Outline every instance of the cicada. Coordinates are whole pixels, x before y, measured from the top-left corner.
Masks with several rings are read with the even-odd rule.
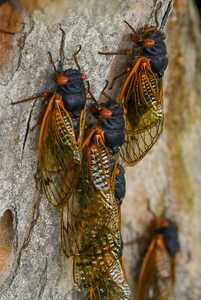
[[[54,78],[57,86],[53,92],[45,92],[40,94],[17,102],[20,103],[35,99],[28,120],[26,133],[23,146],[23,151],[29,130],[32,111],[38,98],[44,98],[46,104],[39,122],[40,130],[37,150],[38,156],[37,179],[45,194],[49,202],[55,206],[59,207],[67,204],[69,211],[71,211],[68,201],[76,184],[78,179],[82,156],[81,146],[84,137],[85,117],[86,92],[83,80],[86,79],[85,74],[81,73],[80,67],[77,60],[77,55],[81,48],[80,45],[77,52],[73,56],[78,69],[71,69],[63,70],[64,60],[65,58],[64,53],[65,33],[61,27],[62,35],[60,50],[60,59],[57,68],[55,65],[51,54],[49,51],[49,58],[54,70]]]
[[[124,75],[126,75],[120,90],[118,101],[123,105],[125,117],[125,127],[126,135],[125,142],[121,149],[121,154],[122,158],[128,165],[132,165],[144,157],[144,156],[153,146],[162,132],[164,115],[163,110],[163,86],[162,81],[163,75],[168,63],[167,52],[165,42],[164,43],[165,36],[161,29],[152,26],[148,26],[141,28],[136,32],[130,24],[126,23],[132,30],[130,37],[133,44],[132,48],[128,49],[122,49],[117,52],[99,52],[100,54],[109,55],[127,55],[128,59],[127,69],[113,79],[112,87],[115,81],[115,80]]]
[[[113,181],[115,179],[116,165],[111,164],[111,159],[110,154],[104,142],[104,134],[102,128],[97,128],[90,133],[84,145],[83,152],[83,162],[78,186],[76,192],[79,205],[79,213],[74,220],[75,239],[73,252],[75,253],[74,258],[74,280],[80,288],[87,290],[88,294],[88,299],[129,299],[129,289],[125,277],[121,262],[122,250],[122,242],[120,228],[120,212],[118,203],[115,197],[115,185]],[[70,243],[72,248],[72,240],[69,241],[68,228],[65,216],[65,206],[63,209],[62,244],[66,253],[70,247]]]
[[[138,281],[138,300],[167,300],[172,294],[174,286],[175,280],[175,259],[176,255],[180,248],[178,237],[178,231],[177,226],[174,222],[163,218],[159,218],[154,225],[154,230],[152,231],[151,240],[149,244],[141,266]]]

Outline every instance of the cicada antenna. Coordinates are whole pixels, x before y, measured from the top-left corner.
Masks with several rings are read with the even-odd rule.
[[[127,70],[125,71],[124,71],[113,78],[112,81],[111,85],[109,89],[110,90],[113,88],[115,81],[128,73],[128,70]]]
[[[40,98],[47,98],[50,93],[48,92],[43,92],[34,96],[29,97],[15,102],[11,102],[11,105],[14,105],[18,104],[23,103],[34,100],[38,100]]]
[[[95,105],[97,106],[98,104],[96,99],[91,91],[90,84],[88,80],[87,83],[87,91]]]
[[[32,104],[32,105],[28,118],[27,123],[26,130],[23,142],[21,157],[21,161],[22,161],[24,153],[24,151],[26,143],[30,128],[31,120],[33,111],[35,107],[36,101],[37,103],[37,97]]]
[[[152,208],[151,206],[150,199],[147,199],[147,208],[148,212],[152,215],[153,219],[157,219],[155,218],[157,217],[155,212]]]
[[[50,63],[53,67],[55,74],[57,71],[57,69],[54,62],[52,55],[50,51],[48,51],[49,61]]]
[[[113,99],[110,97],[110,94],[109,96],[106,92],[105,94],[105,91],[108,87],[109,83],[108,79],[107,81],[106,79],[105,84],[102,90],[100,95],[102,95],[111,100]]]
[[[65,58],[64,51],[65,42],[66,34],[61,25],[60,23],[59,28],[60,29],[62,34],[59,53],[60,58],[58,66],[59,71],[62,71],[63,69],[64,62]]]
[[[158,15],[159,11],[160,10],[162,6],[162,2],[159,2],[156,7],[154,16],[156,25],[157,28],[162,31],[163,30],[165,25],[166,25],[168,17],[172,8],[172,0],[170,0],[168,4],[167,9],[166,9],[163,17],[161,23],[161,25],[159,25]]]
[[[167,20],[169,16],[172,9],[172,5],[173,1],[171,0],[170,1],[168,5],[164,15],[161,23],[160,30],[163,30],[167,22]]]
[[[77,56],[80,51],[81,51],[82,47],[81,45],[78,45],[78,50],[75,52],[73,54],[74,61],[79,71],[81,70],[81,68],[78,62]]]
[[[135,29],[125,20],[124,19],[124,23],[127,24],[128,27],[132,30],[135,35],[137,35],[137,33]]]

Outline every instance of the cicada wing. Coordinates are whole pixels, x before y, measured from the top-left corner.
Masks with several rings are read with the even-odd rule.
[[[125,142],[121,148],[121,158],[129,165],[133,165],[145,156],[145,155],[157,141],[163,129],[163,118],[164,120],[162,97],[162,80],[157,77],[159,76],[152,72],[149,62],[146,58],[136,60],[136,65],[135,65],[122,89],[120,99],[123,103],[126,112],[125,117],[125,131],[126,133]]]
[[[172,262],[170,257],[167,252],[163,239],[160,237],[155,237],[152,241],[148,249],[143,261],[140,272],[138,283],[138,300],[168,300],[170,293],[170,288],[172,284],[172,273],[171,264]]]
[[[100,260],[100,256],[95,260],[89,257],[76,256],[74,259],[74,278],[76,283],[88,292],[88,299],[93,300],[129,300],[130,298],[130,290],[128,285],[126,281],[121,262],[117,259],[111,256],[107,255],[107,257],[103,257],[103,260]]]
[[[161,119],[156,122],[153,126],[142,129],[144,130],[137,129],[135,130],[131,129],[128,122],[126,122],[126,131],[125,142],[121,148],[120,153],[122,159],[129,165],[133,165],[135,164],[145,156],[157,141],[161,134],[163,129],[163,116]]]
[[[38,176],[44,192],[49,202],[55,206],[61,206],[66,204],[76,184],[78,178],[80,167],[81,157],[81,153],[77,143],[73,125],[70,115],[63,106],[62,99],[54,94],[50,100],[41,125],[38,147]]]
[[[174,258],[169,255],[164,242],[161,242],[163,238],[159,237],[158,238],[156,256],[156,261],[158,277],[158,300],[168,300],[172,298],[173,297],[174,281],[175,276],[174,271]]]
[[[87,289],[90,295],[91,299],[104,299],[104,294],[113,293],[118,293],[127,294],[128,287],[121,267],[120,261],[122,250],[122,243],[120,229],[120,216],[118,204],[115,198],[114,191],[111,186],[115,185],[111,181],[111,164],[109,154],[103,142],[98,141],[86,149],[82,167],[82,171],[80,180],[79,191],[80,207],[79,222],[77,225],[77,244],[79,248],[78,254],[74,258],[74,279],[78,286],[82,288]],[[127,299],[126,296],[123,298],[117,297],[112,299]]]
[[[79,219],[80,208],[78,200],[75,192],[73,190],[73,192],[68,201],[66,205],[62,206],[61,211],[61,216],[60,220],[61,232],[60,230],[61,236],[61,248],[65,256],[68,257],[75,255],[79,253],[79,247],[77,235],[77,229],[76,224]]]

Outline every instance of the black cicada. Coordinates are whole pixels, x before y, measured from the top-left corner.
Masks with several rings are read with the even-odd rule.
[[[81,48],[74,54],[74,59],[78,69],[71,69],[63,70],[64,58],[64,54],[65,32],[60,28],[62,32],[62,37],[60,49],[60,60],[57,69],[54,63],[50,51],[49,58],[55,72],[54,79],[56,83],[56,87],[54,92],[45,92],[35,96],[16,102],[20,103],[35,99],[29,116],[25,138],[23,146],[23,151],[29,130],[32,111],[38,98],[44,98],[46,104],[40,120],[40,130],[37,150],[38,154],[38,159],[37,178],[40,183],[45,194],[49,202],[55,206],[61,206],[65,205],[70,197],[78,179],[82,156],[81,147],[84,138],[85,118],[86,91],[83,80],[86,79],[85,74],[81,72],[77,59],[77,55]],[[68,207],[70,211],[72,207]]]
[[[122,158],[128,165],[132,165],[144,157],[144,156],[152,147],[158,139],[163,129],[163,97],[162,78],[168,63],[167,52],[165,42],[164,43],[165,36],[162,30],[162,25],[159,30],[157,27],[149,26],[141,28],[136,32],[130,24],[126,23],[132,29],[131,40],[133,44],[132,49],[127,49],[119,50],[119,52],[107,53],[100,52],[98,53],[108,55],[121,54],[119,55],[126,54],[131,64],[129,62],[127,68],[122,74],[117,75],[113,80],[113,82],[122,75],[126,75],[126,78],[123,83],[121,89],[118,99],[123,106],[125,114],[125,123],[126,137],[125,142],[121,149],[121,154]]]
[[[179,243],[178,236],[178,232],[177,225],[173,222],[167,219],[161,218],[155,222],[153,230],[151,235],[151,239],[149,244],[141,266],[138,281],[138,300],[152,300],[150,299],[158,300],[168,300],[173,291],[175,279],[175,257],[180,248]]]

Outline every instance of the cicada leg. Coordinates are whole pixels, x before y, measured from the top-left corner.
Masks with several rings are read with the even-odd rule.
[[[111,85],[109,89],[112,89],[116,80],[127,74],[128,74],[129,71],[127,70],[119,74],[112,79],[112,81]]]
[[[99,51],[98,54],[103,55],[130,55],[132,51],[132,49],[128,48],[126,49],[122,49],[116,52],[103,52]]]
[[[82,47],[81,46],[80,44],[78,47],[78,49],[75,53],[74,51],[73,57],[76,65],[79,71],[81,70],[81,68],[78,62],[77,56],[79,52],[80,52]]]
[[[33,104],[32,105],[31,110],[30,110],[27,122],[25,135],[24,138],[23,143],[21,157],[21,161],[23,158],[23,156],[26,143],[29,131],[30,131],[30,125],[33,111],[36,103],[39,98],[46,98],[51,94],[48,92],[44,92],[34,96],[33,96],[20,100],[16,102],[12,102],[11,105],[14,105],[26,102],[33,100],[34,100]]]

